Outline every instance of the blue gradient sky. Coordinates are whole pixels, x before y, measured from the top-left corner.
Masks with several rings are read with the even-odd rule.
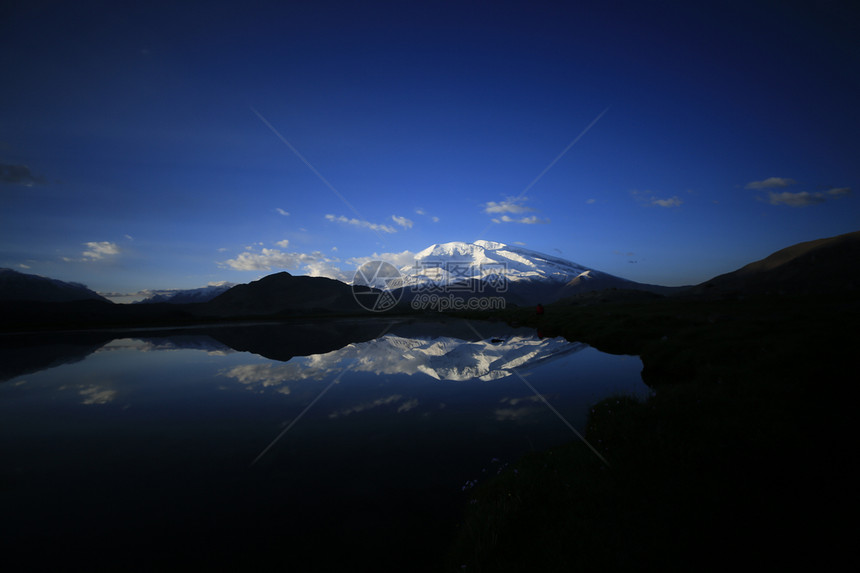
[[[698,283],[794,243],[860,229],[858,146],[860,127],[860,55],[849,3],[744,2],[704,8],[696,3],[425,2],[182,3],[149,2],[133,9],[86,3],[13,3],[0,20],[0,165],[0,266],[84,283],[101,292],[198,287],[213,281],[247,282],[274,271],[351,277],[358,260],[377,254],[399,262],[433,243],[480,238],[521,245],[633,280],[670,285]],[[576,144],[535,181],[580,134]],[[329,185],[294,153],[287,140]]]

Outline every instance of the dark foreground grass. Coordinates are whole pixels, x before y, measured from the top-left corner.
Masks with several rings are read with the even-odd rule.
[[[529,310],[515,310],[493,317],[538,327],[543,333],[587,342],[604,351],[641,355],[644,364],[643,377],[657,392],[645,402],[616,396],[593,406],[585,437],[609,462],[608,467],[580,441],[525,457],[495,479],[474,489],[448,558],[450,571],[556,571],[659,568],[679,570],[715,566],[807,564],[818,567],[834,564],[849,554],[843,519],[850,519],[849,500],[854,498],[854,482],[849,471],[856,456],[850,396],[855,385],[858,303],[854,295],[828,298],[776,297],[737,301],[666,301],[650,303],[552,307],[540,318]]]

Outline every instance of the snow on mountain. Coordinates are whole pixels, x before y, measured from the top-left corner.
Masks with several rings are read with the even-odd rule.
[[[577,263],[522,248],[485,240],[478,240],[473,243],[453,242],[432,245],[416,254],[414,265],[400,268],[406,286],[428,283],[443,285],[475,279],[496,283],[504,281],[549,281],[563,284],[578,278],[589,278],[594,271]]]
[[[193,289],[180,289],[156,291],[148,291],[151,295],[140,301],[141,304],[148,303],[172,303],[176,304],[208,302],[214,298],[232,288],[236,284],[223,281],[222,282],[214,283],[204,287]]]

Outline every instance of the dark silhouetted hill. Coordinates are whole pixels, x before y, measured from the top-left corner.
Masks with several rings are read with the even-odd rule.
[[[720,275],[690,289],[684,294],[707,297],[720,297],[757,294],[822,294],[843,292],[860,289],[860,231],[801,243],[790,246],[732,272]]]
[[[285,316],[318,313],[346,313],[359,312],[363,310],[354,299],[351,287],[343,282],[323,277],[294,276],[286,272],[280,272],[249,283],[235,286],[207,303],[200,305],[194,311],[204,316],[270,316],[281,315]]]
[[[0,301],[27,301],[50,302],[65,302],[87,300],[110,301],[81,284],[61,281],[31,274],[27,274],[5,268],[0,268]]]

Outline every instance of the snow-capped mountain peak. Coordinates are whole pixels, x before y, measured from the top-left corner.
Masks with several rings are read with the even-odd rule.
[[[405,279],[405,284],[418,284],[424,282],[449,284],[453,282],[475,279],[484,280],[493,280],[503,276],[506,281],[538,280],[565,283],[577,277],[589,278],[590,269],[576,263],[557,257],[550,256],[523,248],[493,241],[479,240],[473,243],[453,242],[432,245],[416,254],[414,264],[400,269]]]

